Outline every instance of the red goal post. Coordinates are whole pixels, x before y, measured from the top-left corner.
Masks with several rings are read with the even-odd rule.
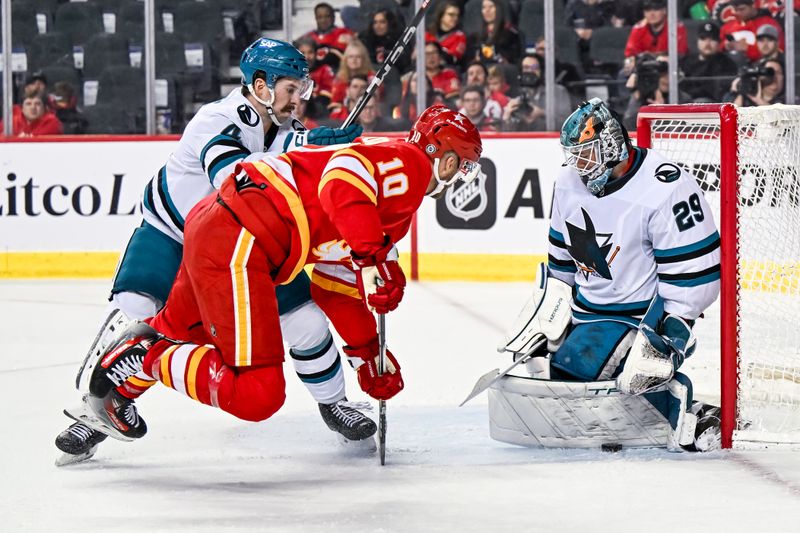
[[[694,174],[713,207],[721,238],[721,290],[719,306],[719,399],[721,408],[722,444],[726,448],[746,442],[773,443],[798,443],[800,437],[800,335],[788,331],[800,329],[796,324],[800,311],[800,238],[800,178],[800,106],[768,106],[761,108],[737,108],[731,104],[644,105],[639,112],[637,123],[637,145],[661,152]],[[707,340],[699,336],[699,344]]]

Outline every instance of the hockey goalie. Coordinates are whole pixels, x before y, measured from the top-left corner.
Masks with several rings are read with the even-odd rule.
[[[504,375],[492,383],[489,400],[491,434],[494,439],[523,445],[549,447],[666,447],[672,451],[717,449],[719,445],[719,408],[692,400],[692,381],[678,369],[696,348],[692,325],[719,294],[719,235],[709,207],[693,177],[655,151],[634,147],[618,117],[598,98],[582,104],[564,123],[560,138],[566,161],[555,183],[547,265],[542,264],[534,293],[499,349],[513,354],[516,361],[523,363],[531,377]]]

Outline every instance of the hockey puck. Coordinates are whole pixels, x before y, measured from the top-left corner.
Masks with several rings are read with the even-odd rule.
[[[611,453],[618,452],[622,450],[622,445],[617,443],[605,443],[601,445],[601,449],[603,452],[607,452]]]

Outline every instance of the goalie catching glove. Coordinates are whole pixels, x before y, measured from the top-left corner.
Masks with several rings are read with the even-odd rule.
[[[623,370],[616,380],[618,389],[625,394],[641,394],[669,381],[686,358],[692,355],[696,347],[696,340],[688,323],[676,315],[668,314],[661,323],[660,334],[647,324],[641,325],[624,365]]]
[[[378,371],[379,357],[379,347],[377,337],[366,346],[358,347],[344,346],[343,350],[347,354],[350,365],[356,370],[360,387],[363,391],[376,400],[388,400],[401,391],[404,386],[399,364],[391,352],[387,348],[385,366],[383,374],[379,375]]]
[[[380,314],[385,314],[397,308],[403,296],[406,280],[403,272],[398,262],[398,252],[387,236],[383,247],[374,254],[366,257],[352,253],[352,261],[356,272],[356,276],[359,293],[370,311]]]

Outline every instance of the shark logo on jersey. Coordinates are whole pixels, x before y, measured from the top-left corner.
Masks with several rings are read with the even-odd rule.
[[[246,104],[243,104],[239,106],[238,105],[237,110],[238,114],[243,123],[251,127],[255,126],[260,122],[260,118],[257,112],[250,106]]]
[[[614,245],[611,241],[613,234],[609,233],[597,233],[595,229],[594,224],[586,210],[581,209],[585,225],[585,230],[566,221],[570,241],[566,248],[587,280],[590,275],[595,275],[611,281],[610,266],[620,249],[620,245],[616,247],[608,260],[607,258]]]
[[[662,163],[656,170],[654,176],[660,181],[664,183],[670,183],[676,181],[680,176],[680,169],[675,165],[671,163]]]

